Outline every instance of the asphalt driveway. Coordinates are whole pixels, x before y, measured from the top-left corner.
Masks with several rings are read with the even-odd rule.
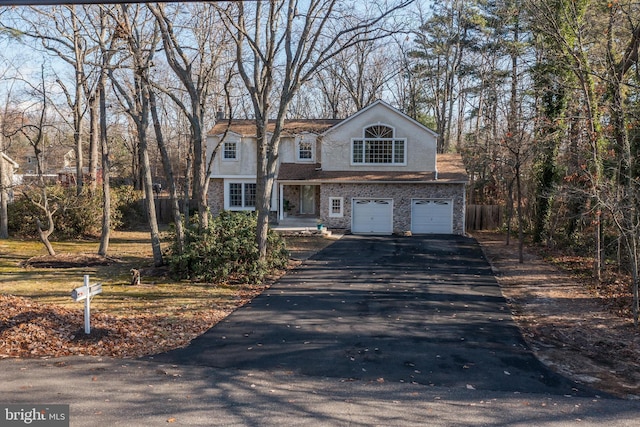
[[[546,369],[529,351],[512,319],[507,305],[477,242],[470,238],[451,236],[375,237],[345,236],[284,277],[271,288],[184,348],[152,357],[156,361],[175,364],[292,373],[310,376],[377,382],[402,382],[446,387],[513,392],[592,396],[594,392]]]

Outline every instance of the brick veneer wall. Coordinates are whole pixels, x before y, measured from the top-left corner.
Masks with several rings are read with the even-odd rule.
[[[393,199],[393,233],[401,233],[411,230],[411,199],[418,198],[453,199],[453,234],[464,235],[464,202],[464,196],[465,188],[464,184],[322,184],[320,194],[320,217],[323,223],[329,228],[351,229],[352,205],[352,198],[368,198]],[[329,217],[329,197],[343,197],[343,217]]]
[[[207,196],[208,194],[208,202],[210,210],[212,216],[216,216],[224,210],[224,183],[223,179],[216,179],[214,178],[210,180]]]

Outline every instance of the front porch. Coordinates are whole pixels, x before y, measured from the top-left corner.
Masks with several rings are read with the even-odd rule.
[[[280,224],[286,223],[293,224],[301,224],[301,226],[311,226],[315,227],[320,216],[320,185],[301,184],[298,182],[294,184],[280,182],[278,190],[278,209],[277,222]]]

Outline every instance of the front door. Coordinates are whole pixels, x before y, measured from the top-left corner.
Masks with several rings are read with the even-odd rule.
[[[315,186],[307,185],[303,185],[300,192],[301,196],[300,207],[300,214],[315,214]]]

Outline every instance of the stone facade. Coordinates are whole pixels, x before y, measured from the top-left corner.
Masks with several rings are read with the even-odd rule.
[[[330,229],[351,229],[352,209],[352,198],[370,198],[393,199],[393,232],[399,234],[411,230],[411,200],[417,198],[446,199],[453,200],[453,234],[463,235],[465,231],[464,219],[465,191],[465,184],[435,184],[322,184],[320,194],[320,220]],[[343,217],[329,217],[329,200],[333,197],[343,197]]]
[[[289,202],[290,210],[285,212],[293,216],[300,215],[301,193],[301,185],[283,185],[283,199]],[[320,206],[320,186],[316,185],[313,185],[314,189],[314,202],[315,208],[314,215],[319,217],[318,206]]]

